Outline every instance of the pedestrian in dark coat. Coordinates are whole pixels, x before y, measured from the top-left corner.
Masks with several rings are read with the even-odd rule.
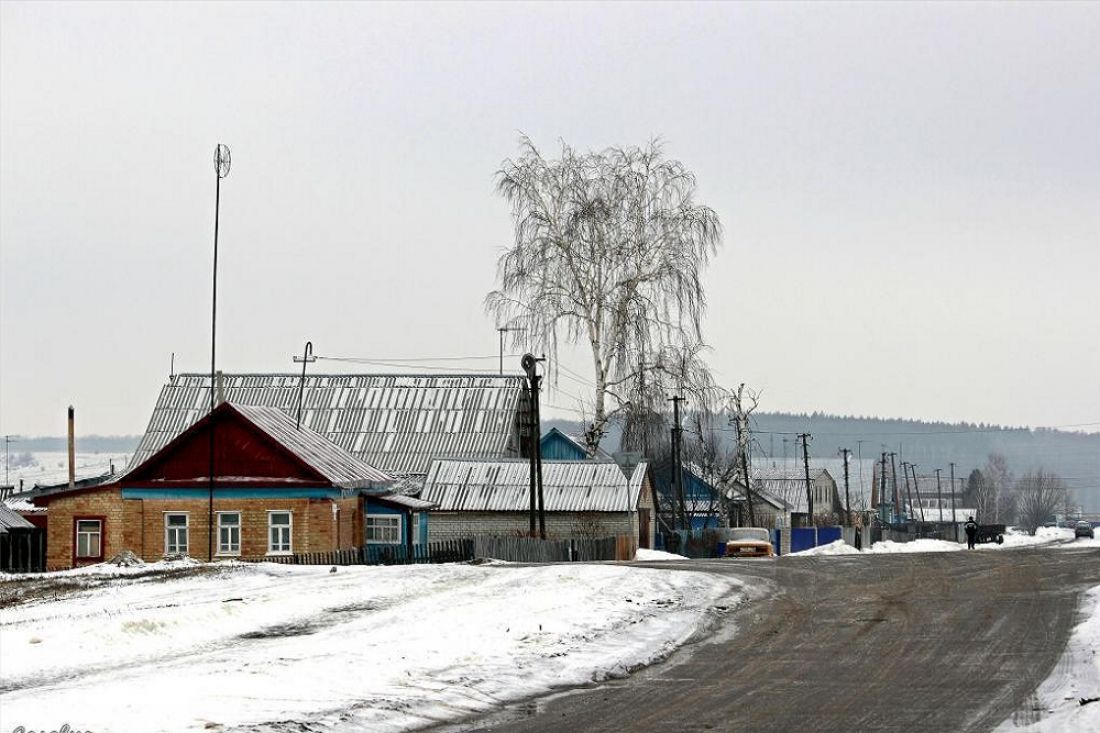
[[[978,526],[975,522],[973,517],[970,516],[964,526],[964,529],[967,537],[968,549],[975,549],[976,539],[978,530]]]

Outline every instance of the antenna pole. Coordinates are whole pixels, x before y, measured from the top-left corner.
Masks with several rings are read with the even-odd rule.
[[[291,358],[293,362],[302,364],[302,372],[299,387],[297,418],[297,429],[300,430],[303,404],[304,388],[304,382],[306,375],[306,370],[307,364],[315,362],[316,358],[313,354],[313,349],[311,341],[307,341],[301,358],[295,356]]]
[[[214,158],[216,181],[212,292],[211,358],[210,375],[210,416],[208,429],[209,435],[209,484],[208,507],[208,561],[212,561],[214,556],[214,508],[215,474],[215,429],[213,414],[216,404],[216,374],[215,370],[216,360],[216,320],[218,243],[220,208],[220,180],[228,175],[230,164],[230,154],[227,146],[218,143],[215,150]]]

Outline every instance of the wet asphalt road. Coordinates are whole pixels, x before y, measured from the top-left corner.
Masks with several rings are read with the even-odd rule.
[[[439,730],[531,732],[590,731],[845,731],[990,731],[1010,716],[1022,723],[1035,720],[1029,697],[1057,662],[1076,619],[1079,593],[1100,583],[1100,548],[1044,548],[974,552],[792,558],[762,561],[703,561],[659,564],[733,575],[766,589],[768,594],[721,618],[711,638],[692,644],[666,661],[623,680],[513,706],[502,713]]]

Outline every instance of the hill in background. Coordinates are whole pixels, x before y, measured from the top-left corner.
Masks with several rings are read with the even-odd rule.
[[[1100,434],[1048,429],[1014,428],[965,423],[926,422],[913,420],[839,416],[823,414],[758,413],[753,416],[754,456],[784,458],[802,455],[796,435],[803,432],[812,434],[809,450],[811,457],[836,457],[840,448],[846,447],[862,458],[877,458],[883,452],[898,452],[900,459],[916,464],[920,473],[931,473],[938,467],[947,471],[951,461],[956,464],[956,476],[966,477],[973,468],[982,468],[991,452],[1003,453],[1015,475],[1041,467],[1058,473],[1076,494],[1087,512],[1100,512]],[[547,421],[544,430],[552,424],[567,432],[580,433],[580,423],[557,420]],[[617,427],[604,440],[604,449],[617,450],[620,436]]]

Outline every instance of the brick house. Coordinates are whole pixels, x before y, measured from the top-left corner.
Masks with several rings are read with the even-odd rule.
[[[634,547],[652,548],[656,530],[656,518],[647,462],[622,467],[613,460],[544,461],[542,465],[547,536],[559,539],[585,539],[612,536],[629,536]],[[429,530],[430,541],[476,536],[516,536],[529,530],[529,462],[524,460],[479,460],[443,459],[432,462],[419,497],[436,505]]]
[[[251,558],[352,548],[365,543],[410,544],[426,539],[428,502],[388,493],[393,478],[340,448],[320,434],[302,426],[278,408],[222,403],[111,483],[94,487],[60,490],[35,497],[35,504],[49,506],[47,567],[56,569],[103,561],[126,549],[151,562],[172,555],[186,555],[202,559]],[[214,445],[214,483],[210,488],[210,446]]]

